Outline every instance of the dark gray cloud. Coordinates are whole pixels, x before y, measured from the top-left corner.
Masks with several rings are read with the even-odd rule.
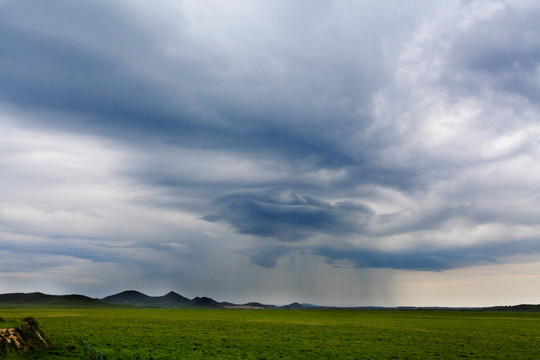
[[[156,89],[133,76],[122,61],[114,54],[71,37],[72,33],[88,31],[85,37],[89,40],[95,37],[103,36],[119,44],[127,39],[115,36],[114,27],[122,28],[128,25],[121,17],[97,3],[92,6],[75,7],[67,2],[53,1],[46,8],[39,2],[30,1],[23,4],[8,2],[2,4],[2,39],[0,45],[2,49],[2,97],[21,106],[50,110],[85,113],[97,115],[93,121],[99,121],[101,116],[125,116],[132,117],[141,110],[140,106],[164,97],[165,93],[155,94]],[[137,31],[134,27],[123,31]],[[158,105],[166,105],[165,100]]]
[[[277,265],[277,260],[283,256],[290,253],[291,249],[285,246],[282,246],[270,244],[264,244],[257,247],[246,252],[250,259],[252,263],[262,267],[269,268],[273,268]]]
[[[154,82],[133,70],[117,53],[99,52],[76,39],[62,38],[33,29],[22,28],[4,21],[2,30],[3,36],[0,45],[2,49],[2,88],[0,95],[4,100],[22,107],[79,114],[79,118],[58,117],[50,119],[42,126],[55,126],[74,131],[82,131],[123,138],[128,137],[135,142],[141,135],[192,148],[247,149],[276,156],[282,156],[292,161],[312,160],[315,166],[341,166],[355,162],[350,155],[339,149],[336,139],[344,130],[341,125],[329,130],[336,114],[325,107],[319,110],[314,98],[298,93],[291,98],[282,98],[281,94],[273,92],[268,100],[263,97],[254,99],[252,104],[238,104],[237,96],[245,96],[237,88],[241,83],[220,84],[220,79],[209,78],[204,64],[194,68],[189,59],[181,59],[180,63],[159,57],[149,67],[167,68],[175,74],[178,83]],[[157,45],[144,36],[139,46],[149,52],[158,52]],[[109,13],[109,22],[117,21],[119,27],[128,25],[114,7],[114,12]],[[220,89],[210,99],[208,92],[216,86]],[[311,102],[308,109],[300,109],[299,103]],[[135,57],[140,54],[127,47],[126,52]],[[303,129],[307,122],[315,124],[315,128]],[[68,31],[77,24],[70,22]],[[275,108],[274,102],[283,103]],[[230,100],[231,89],[235,96]],[[122,41],[113,36],[112,41]],[[323,135],[320,130],[329,131]]]
[[[383,268],[428,271],[440,271],[469,266],[505,263],[503,259],[518,255],[529,254],[538,254],[540,250],[540,245],[536,239],[526,239],[466,246],[459,246],[441,249],[417,248],[401,251],[383,251],[379,250],[350,248],[350,249],[321,248],[314,250],[316,254],[329,258],[330,265],[339,260],[348,260],[353,262],[356,267],[363,268]]]
[[[272,191],[264,193],[238,193],[226,195],[217,199],[214,203],[219,210],[216,214],[205,215],[204,219],[208,221],[215,221],[224,220],[235,228],[241,234],[247,234],[273,238],[283,241],[298,241],[315,234],[322,233],[337,236],[362,232],[362,227],[374,213],[369,207],[361,203],[345,202],[339,202],[332,204],[310,196],[300,196],[296,194],[278,191]]]

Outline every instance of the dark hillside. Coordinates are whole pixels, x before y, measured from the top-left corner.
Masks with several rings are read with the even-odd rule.
[[[191,307],[191,301],[187,298],[172,291],[167,294],[163,296],[159,297],[154,297],[152,302],[157,305],[161,307]]]
[[[110,303],[122,305],[128,305],[141,306],[151,301],[152,297],[149,296],[137,291],[133,290],[128,290],[120,293],[108,296],[100,300],[105,302]]]
[[[184,302],[186,303],[191,301],[187,298],[183,296],[172,291],[167,294],[163,296],[155,298],[159,299],[163,301],[180,302]]]
[[[540,305],[526,304],[519,304],[521,305],[507,306],[499,306],[484,308],[484,310],[493,311],[517,312],[540,312]]]
[[[254,308],[275,309],[276,308],[278,308],[274,305],[264,304],[257,302],[249,302],[242,305]]]
[[[288,305],[283,306],[280,308],[285,309],[305,309],[305,307],[300,304],[301,303],[295,302]]]
[[[133,290],[129,290],[103,298],[102,301],[114,304],[123,305],[130,305],[140,307],[169,308],[183,308],[206,307],[222,307],[220,304],[209,298],[197,298],[190,300],[183,296],[172,291],[165,295],[161,296],[149,296]]]
[[[221,308],[224,307],[223,304],[219,303],[212,299],[207,297],[197,297],[192,300],[192,304],[197,307]]]
[[[0,306],[5,307],[110,307],[111,305],[96,299],[95,299],[81,295],[49,295],[38,292],[33,293],[20,293],[0,294]]]

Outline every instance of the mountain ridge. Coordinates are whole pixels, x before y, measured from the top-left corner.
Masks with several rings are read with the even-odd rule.
[[[173,291],[161,296],[150,296],[139,291],[135,290],[126,290],[121,292],[101,298],[93,298],[83,295],[76,294],[62,295],[50,295],[39,292],[25,293],[12,293],[0,294],[0,307],[126,307],[153,308],[182,308],[187,309],[206,308],[217,309],[221,308],[236,309],[257,309],[302,308],[295,303],[283,306],[267,305],[256,302],[251,302],[243,304],[237,304],[229,302],[219,302],[209,297],[203,296],[198,296],[191,299],[185,297]]]
[[[115,305],[104,302],[100,300],[77,294],[61,295],[51,295],[38,292],[34,292],[32,293],[14,293],[0,294],[0,306],[7,307],[114,307]]]
[[[220,302],[208,297],[196,297],[189,299],[173,291],[161,296],[150,296],[135,290],[128,290],[99,299],[78,294],[60,295],[50,295],[39,292],[25,293],[10,293],[0,294],[0,307],[6,308],[21,307],[27,308],[34,307],[66,307],[79,308],[124,307],[157,308],[212,309],[305,309],[347,309],[370,310],[407,310],[444,311],[448,310],[469,311],[525,312],[540,312],[540,304],[527,304],[479,307],[417,307],[413,306],[401,307],[388,307],[368,306],[358,307],[320,306],[304,303],[294,302],[285,306],[267,305],[257,302],[251,302],[240,304],[236,304],[228,302]]]
[[[228,302],[219,302],[211,298],[205,296],[201,297],[197,296],[192,299],[189,299],[173,291],[161,296],[149,296],[135,290],[128,290],[99,299],[104,302],[119,305],[128,305],[138,307],[165,308],[268,308],[278,308],[273,305],[263,305],[259,303],[236,304]]]
[[[180,307],[184,308],[187,307],[197,307],[194,301],[172,291],[162,296],[150,296],[135,290],[128,290],[99,299],[102,301],[108,303],[120,305],[129,305],[139,307],[151,307],[166,308],[173,307],[171,308]]]

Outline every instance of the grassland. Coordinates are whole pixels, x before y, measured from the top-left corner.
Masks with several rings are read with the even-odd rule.
[[[109,359],[362,359],[540,359],[540,313],[521,313],[454,311],[296,310],[202,310],[146,309],[76,309],[70,308],[0,309],[0,317],[7,321],[29,316],[34,316],[53,344],[49,349],[26,355],[8,356],[7,359],[84,359],[86,352],[80,341],[81,336]]]

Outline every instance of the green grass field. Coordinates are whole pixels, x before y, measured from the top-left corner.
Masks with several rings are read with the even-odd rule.
[[[456,311],[280,310],[204,310],[136,309],[119,308],[115,309],[13,309],[0,309],[0,315],[6,322],[32,315],[53,344],[49,349],[26,355],[7,356],[7,359],[85,359],[87,349],[79,343],[82,336],[96,349],[104,353],[106,359],[329,359],[540,359],[540,313],[520,313]]]

